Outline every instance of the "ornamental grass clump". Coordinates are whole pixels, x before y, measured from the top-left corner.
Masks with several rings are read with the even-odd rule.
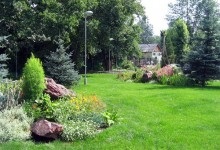
[[[31,56],[32,57],[28,59],[23,70],[22,78],[23,80],[23,84],[22,88],[25,100],[29,100],[33,101],[41,96],[43,92],[46,87],[45,82],[45,76],[42,64],[42,62],[32,54]]]

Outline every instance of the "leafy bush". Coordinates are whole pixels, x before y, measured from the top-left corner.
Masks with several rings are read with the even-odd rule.
[[[134,70],[135,67],[132,61],[126,59],[125,58],[121,64],[121,68],[124,69],[130,70]]]
[[[52,103],[49,95],[48,94],[44,94],[39,98],[37,99],[33,102],[28,102],[24,104],[24,107],[28,115],[28,116],[32,117],[36,120],[40,119],[41,118],[50,119],[48,120],[53,120],[55,119],[53,113],[54,113],[55,105],[56,107],[55,103]]]
[[[132,80],[133,74],[136,72],[132,71],[124,71],[126,72],[121,72],[117,74],[117,78],[123,81],[125,81]]]
[[[42,95],[43,91],[44,90],[46,86],[45,85],[45,77],[44,72],[41,61],[32,54],[31,58],[27,60],[27,61],[23,70],[23,76],[22,74],[23,84],[22,88],[23,90],[24,98],[28,100],[32,100],[32,101],[38,98]]]
[[[171,76],[161,76],[159,79],[159,83],[164,84],[162,85],[166,85],[181,86],[190,86],[194,85],[194,84],[193,80],[190,79],[184,75],[175,74]]]
[[[175,74],[169,78],[169,83],[170,85],[179,86],[188,86],[193,85],[193,81],[184,75]]]
[[[132,75],[132,80],[135,82],[141,82],[142,80],[143,75],[143,71],[139,69],[135,71]]]
[[[98,100],[96,96],[81,96],[79,97],[67,99],[63,99],[56,103],[56,106],[54,110],[54,117],[56,121],[64,125],[64,131],[61,136],[62,140],[69,141],[73,141],[79,139],[83,139],[94,135],[98,132],[97,128],[98,129],[104,121],[104,119],[101,114],[100,112],[104,109],[105,105],[99,100]]]
[[[117,122],[118,122],[119,118],[118,113],[117,115],[117,111],[108,111],[110,110],[107,111],[103,113],[102,112],[103,119],[104,117],[104,121],[102,125],[102,126],[107,127],[109,127]]]
[[[1,81],[0,84],[0,110],[7,108],[10,108],[15,106],[19,103],[19,99],[21,95],[21,81],[16,81],[4,80],[6,81]]]
[[[0,113],[0,142],[12,141],[19,140],[25,140],[30,138],[30,124],[32,123],[32,119],[27,117],[27,116],[22,108],[23,107],[13,107],[15,108],[7,109],[6,109],[1,112]]]
[[[159,79],[158,77],[158,82],[163,85],[169,85],[169,77],[164,75],[162,77],[161,75]]]
[[[70,120],[77,117],[78,115],[81,119],[83,115],[81,114],[87,114],[83,117],[88,116],[90,117],[87,118],[94,118],[92,117],[91,116],[91,114],[95,114],[101,112],[105,109],[105,104],[99,100],[96,96],[92,95],[94,96],[82,96],[74,97],[67,99],[62,99],[58,102],[55,103],[54,112],[54,117],[58,122],[62,122],[66,120]]]

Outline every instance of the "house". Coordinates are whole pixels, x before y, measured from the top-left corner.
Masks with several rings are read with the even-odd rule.
[[[162,51],[158,44],[140,44],[140,49],[142,53],[142,57],[137,61],[139,62],[135,61],[135,64],[140,66],[145,65],[152,65],[160,63],[162,58]]]

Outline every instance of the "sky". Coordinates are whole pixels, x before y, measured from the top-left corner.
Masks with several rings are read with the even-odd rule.
[[[176,0],[141,0],[141,4],[145,7],[146,16],[148,16],[149,22],[149,23],[153,25],[154,36],[155,35],[160,35],[160,31],[168,28],[168,23],[165,18],[169,11],[168,4],[171,3],[175,3]],[[220,5],[220,0],[218,0],[217,1]]]
[[[145,7],[146,16],[148,16],[149,21],[153,26],[154,35],[160,35],[160,31],[168,28],[168,23],[165,18],[168,13],[168,4],[172,2],[172,3],[176,1],[174,0],[141,0],[141,4]]]

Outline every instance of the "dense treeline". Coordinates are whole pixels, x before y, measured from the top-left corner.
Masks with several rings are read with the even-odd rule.
[[[205,86],[206,82],[212,79],[219,79],[220,69],[220,12],[219,5],[216,0],[176,0],[176,2],[169,4],[170,12],[167,16],[167,20],[169,21],[169,29],[161,32],[161,44],[163,48],[163,59],[162,66],[170,63],[177,63],[185,67],[186,73],[193,79],[203,86]]]
[[[87,31],[88,37],[87,41],[88,47],[88,69],[108,69],[108,50],[111,48],[113,60],[117,60],[119,61],[123,58],[129,56],[139,55],[139,47],[138,46],[141,30],[139,26],[134,24],[134,14],[140,16],[144,13],[143,8],[139,1],[135,0],[66,0],[67,1],[53,0],[1,0],[0,5],[1,12],[0,13],[0,36],[9,36],[1,41],[0,53],[6,53],[11,58],[8,65],[9,65],[10,72],[16,72],[16,70],[20,73],[28,57],[33,53],[44,61],[45,57],[49,55],[50,51],[55,51],[57,47],[56,41],[60,39],[64,40],[64,46],[68,46],[67,52],[72,52],[72,60],[75,62],[77,69],[83,68],[84,46],[84,12],[88,10],[93,11],[93,16],[87,18]],[[115,39],[112,41],[108,40],[111,38]]]

